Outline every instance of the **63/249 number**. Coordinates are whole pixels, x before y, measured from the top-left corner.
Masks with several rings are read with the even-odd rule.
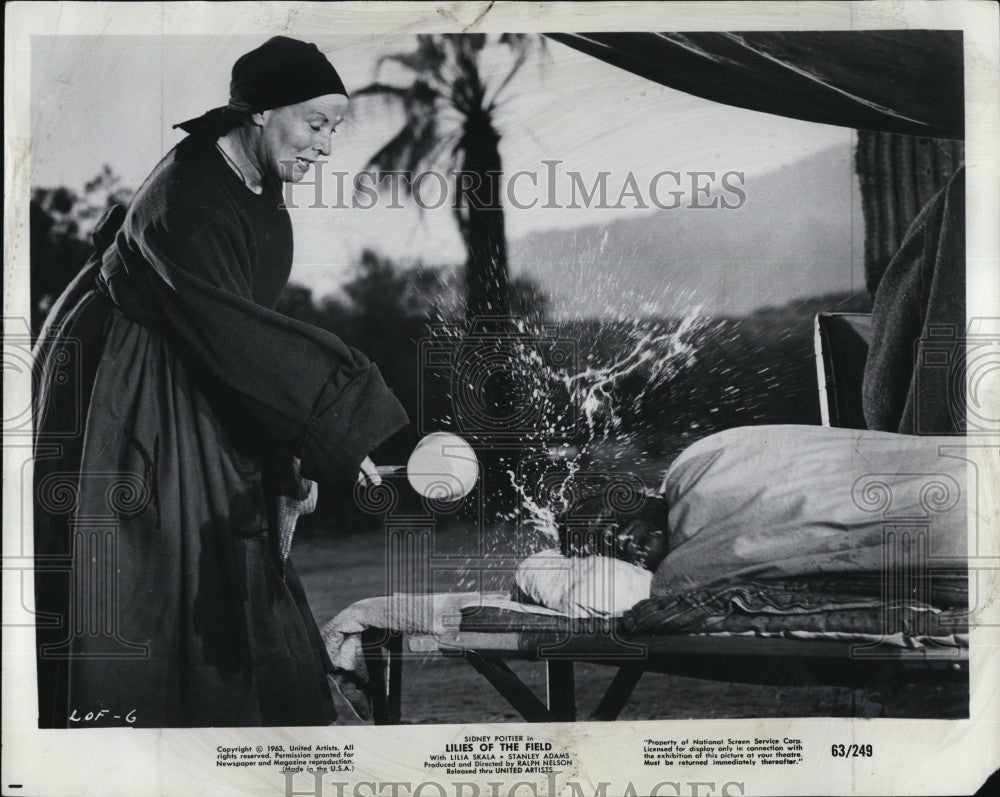
[[[831,755],[834,757],[873,757],[873,746],[870,744],[851,744],[847,745],[841,744],[833,744],[831,747]]]

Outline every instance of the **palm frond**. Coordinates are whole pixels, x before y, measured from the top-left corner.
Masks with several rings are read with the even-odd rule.
[[[482,51],[486,45],[487,39],[486,34],[462,34],[462,42],[465,46],[466,51],[470,53],[477,53]]]
[[[417,49],[411,52],[386,54],[380,57],[376,63],[376,75],[378,75],[384,63],[389,62],[397,63],[407,69],[426,82],[434,83],[436,88],[440,91],[446,87],[447,83],[442,73],[442,67],[447,59],[447,55],[441,42],[434,36],[425,34],[417,36]]]
[[[383,96],[389,98],[393,98],[404,99],[408,94],[411,88],[390,85],[379,82],[374,82],[351,92],[352,98],[363,96]]]
[[[417,167],[424,154],[417,151],[418,143],[423,140],[426,127],[434,124],[433,116],[414,112],[413,108],[407,106],[405,121],[395,136],[391,139],[369,159],[369,165],[388,170],[409,170]]]
[[[496,109],[498,99],[507,86],[524,65],[535,48],[547,53],[546,40],[539,35],[506,33],[499,36],[499,44],[508,46],[514,54],[514,62],[507,74],[494,91],[490,100],[485,106],[490,110]]]
[[[456,62],[457,76],[453,83],[453,101],[466,114],[472,113],[482,106],[485,90],[480,77],[477,57],[466,52],[456,53]]]
[[[456,130],[441,134],[434,146],[425,159],[425,163],[432,165],[436,164],[442,152],[455,143],[461,134]],[[454,155],[450,155],[448,160],[447,167],[452,170],[454,170],[456,163]]]
[[[405,170],[411,167],[410,159],[413,149],[414,131],[408,126],[404,126],[395,135],[374,154],[368,160],[365,167],[380,171],[394,171]]]
[[[410,173],[420,168],[434,151],[440,138],[438,126],[438,119],[432,108],[418,103],[409,103],[404,106],[406,113],[405,122],[396,135],[370,158],[367,165],[381,171],[403,171],[407,173],[403,180],[408,187],[410,180]]]

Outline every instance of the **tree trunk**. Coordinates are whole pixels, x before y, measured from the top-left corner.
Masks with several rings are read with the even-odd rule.
[[[511,310],[504,217],[501,199],[501,160],[498,148],[499,138],[487,112],[480,110],[467,117],[460,146],[464,154],[462,173],[458,176],[461,207],[455,211],[467,250],[466,275],[466,318],[470,334],[459,354],[460,362],[478,363],[479,370],[472,395],[453,396],[455,414],[464,416],[462,428],[474,445],[480,462],[484,507],[489,515],[509,511],[519,500],[506,475],[507,471],[515,470],[526,444],[517,434],[520,428],[516,421],[524,404],[523,354],[517,353],[510,334],[514,328]],[[459,406],[461,401],[471,401],[472,407]],[[476,319],[488,319],[476,325]]]
[[[466,316],[468,320],[481,316],[510,316],[510,304],[508,271],[504,216],[501,198],[502,167],[498,148],[499,138],[486,111],[479,110],[467,118],[460,146],[464,152],[463,170],[459,177],[460,225],[467,250],[466,276],[467,286]]]

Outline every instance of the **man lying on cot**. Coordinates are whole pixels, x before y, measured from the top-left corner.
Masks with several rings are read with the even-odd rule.
[[[517,596],[575,615],[619,615],[643,598],[680,594],[737,582],[869,575],[877,592],[888,560],[900,555],[902,521],[924,561],[961,563],[965,555],[967,516],[967,465],[953,439],[823,427],[785,425],[734,428],[702,439],[685,450],[670,466],[658,491],[650,490],[623,502],[613,489],[586,498],[567,509],[559,518],[560,550],[542,551],[526,559],[517,570]]]
[[[624,496],[612,478],[607,490],[577,502],[559,517],[559,547],[526,557],[516,572],[513,603],[504,593],[424,593],[375,596],[352,604],[327,623],[322,632],[338,688],[361,718],[366,718],[369,681],[360,637],[366,629],[388,629],[410,636],[449,636],[464,612],[487,604],[524,613],[528,629],[533,613],[560,613],[574,619],[620,617],[625,633],[749,633],[886,642],[900,646],[967,645],[966,503],[966,494],[976,495],[976,469],[968,467],[956,439],[821,427],[785,426],[739,427],[706,437],[686,449],[670,466],[660,487]],[[905,578],[886,579],[887,569],[900,567],[919,576],[919,584]],[[886,583],[914,587],[904,594],[885,595]],[[885,628],[890,601],[895,629]]]

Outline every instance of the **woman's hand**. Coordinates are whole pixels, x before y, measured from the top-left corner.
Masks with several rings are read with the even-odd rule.
[[[381,484],[382,481],[374,463],[367,455],[360,465],[360,471],[358,475],[358,483],[364,485],[372,486]]]

